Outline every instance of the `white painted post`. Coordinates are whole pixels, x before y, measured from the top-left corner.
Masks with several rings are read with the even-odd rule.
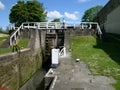
[[[28,24],[28,30],[29,28],[29,22]]]
[[[46,26],[47,30],[48,28],[48,21],[45,26]]]
[[[36,30],[36,24],[34,22],[34,27]]]
[[[24,28],[24,24],[22,22],[22,30]]]
[[[55,29],[57,29],[57,23],[55,21]]]
[[[14,36],[15,42],[17,38],[16,36],[16,32]]]
[[[12,38],[10,36],[10,46],[12,46]]]
[[[100,35],[100,39],[103,38],[101,37],[102,33],[102,32],[98,24],[97,23],[98,34]]]
[[[83,22],[81,25],[82,29],[84,29]]]
[[[20,37],[20,31],[19,29],[18,34]]]
[[[75,28],[75,23],[74,25],[74,30]]]
[[[64,47],[64,56],[66,56],[66,47]]]
[[[91,22],[90,25],[89,29],[93,28],[92,27]]]
[[[39,23],[35,23],[37,24],[37,29],[39,29]]]
[[[15,31],[15,25],[13,23],[13,28]]]

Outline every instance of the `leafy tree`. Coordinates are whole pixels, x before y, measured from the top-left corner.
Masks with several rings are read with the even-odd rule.
[[[90,22],[94,21],[94,20],[97,16],[98,12],[104,7],[102,6],[98,6],[100,5],[93,7],[85,11],[85,12],[82,18],[82,22],[86,22],[84,21]]]
[[[47,13],[45,11],[43,7],[43,4],[38,2],[39,1],[34,0],[30,0],[26,2],[25,2],[21,0],[19,0],[16,5],[14,5],[11,9],[11,11],[9,15],[9,19],[11,23],[15,23],[16,27],[17,26],[21,25],[22,22],[37,22],[46,21],[46,17]]]
[[[60,18],[56,18],[51,22],[60,22]]]
[[[27,7],[26,9],[24,1],[18,1],[17,4],[12,7],[11,12],[9,16],[9,19],[11,23],[15,23],[17,26],[21,24],[21,23],[26,21],[28,14],[27,16],[28,12],[27,14]]]
[[[40,21],[38,22],[42,21],[46,21],[46,15],[45,11],[43,7],[43,4],[41,4],[34,0],[35,1],[27,1],[26,6],[28,10],[26,11],[28,11],[28,15],[29,17],[27,19],[28,21],[33,22]]]

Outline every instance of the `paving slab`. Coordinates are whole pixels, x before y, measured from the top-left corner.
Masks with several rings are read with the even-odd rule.
[[[69,57],[71,57],[70,52],[69,54],[68,52],[66,57],[61,57],[60,60],[60,65],[55,69],[54,70],[54,74],[58,76],[58,77],[53,90],[114,90],[114,88],[109,84],[114,83],[116,82],[112,77],[100,76],[93,76],[87,66],[83,61],[75,62],[74,61],[74,65],[72,59]]]

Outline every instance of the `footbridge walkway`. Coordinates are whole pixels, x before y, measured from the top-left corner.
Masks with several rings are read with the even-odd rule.
[[[100,36],[100,38],[102,33],[98,23],[96,22],[81,22],[80,24],[76,24],[72,23],[74,24],[68,23],[54,22],[25,22],[21,24],[20,27],[15,27],[15,25],[13,24],[9,26],[9,30],[16,30],[14,32],[10,37],[10,41],[9,42],[10,46],[14,46],[12,45],[16,44],[16,42],[19,36],[21,36],[21,31],[27,29],[31,29],[46,30],[58,30],[56,29],[60,30],[64,30],[70,28],[76,29],[75,28],[83,29],[83,30],[87,28],[88,29],[96,29],[96,30]]]

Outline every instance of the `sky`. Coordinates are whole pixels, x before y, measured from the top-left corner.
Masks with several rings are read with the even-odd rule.
[[[55,18],[60,18],[61,22],[63,18],[64,18],[66,22],[71,23],[80,23],[81,21],[82,16],[83,16],[85,11],[88,9],[97,5],[102,5],[102,6],[106,5],[106,3],[110,0],[37,0],[41,3],[43,3],[44,8],[47,12],[47,20],[50,21],[54,19]],[[10,10],[12,7],[12,6],[16,4],[18,0],[0,0],[0,27],[2,27],[4,29],[10,24],[9,19]],[[23,0],[25,1],[27,0]]]

